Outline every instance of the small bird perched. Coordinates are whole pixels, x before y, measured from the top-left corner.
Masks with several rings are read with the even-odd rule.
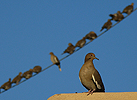
[[[81,48],[85,45],[86,41],[86,38],[84,37],[76,43],[75,47],[80,47]]]
[[[32,77],[33,69],[30,69],[30,70],[23,73],[22,77],[28,79],[31,77]]]
[[[53,52],[50,52],[51,57],[50,58],[54,65],[55,63],[58,67],[61,72],[60,62],[56,56],[55,56]]]
[[[83,86],[88,90],[89,90],[87,95],[92,94],[94,92],[105,92],[105,90],[101,77],[99,73],[95,68],[93,62],[94,59],[100,60],[97,58],[96,58],[94,53],[88,53],[85,58],[85,62],[81,68],[79,72],[79,78]]]
[[[71,54],[75,51],[75,47],[72,43],[68,43],[68,47],[67,48],[61,55],[65,54],[63,53],[67,53]]]
[[[120,21],[124,19],[124,18],[123,14],[119,11],[117,13],[117,20],[115,21]]]
[[[127,13],[128,15],[132,13],[130,12],[133,12],[134,6],[133,8],[134,3],[131,3],[131,5],[129,5],[126,7],[124,9],[122,13]]]
[[[123,14],[119,11],[116,12],[118,13],[108,15],[112,17],[111,21],[112,20],[117,21],[121,21],[123,18],[124,20],[124,18]]]
[[[91,31],[85,36],[86,39],[93,40],[96,38],[97,38],[97,36],[95,32]]]
[[[42,69],[41,66],[36,66],[33,68],[33,72],[37,73],[38,75],[39,71],[40,73]]]
[[[12,80],[12,83],[16,83],[16,85],[18,85],[22,78],[22,72],[18,72],[20,73]]]
[[[11,83],[12,85],[11,80],[11,78],[9,78],[9,81],[3,84],[0,88],[0,89],[4,89],[7,90],[11,88]],[[1,90],[0,92],[1,94]]]
[[[101,30],[99,31],[102,31],[105,27],[107,30],[111,28],[112,24],[111,19],[107,19],[109,20],[103,25]]]

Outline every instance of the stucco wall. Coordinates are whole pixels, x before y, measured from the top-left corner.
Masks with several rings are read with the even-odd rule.
[[[62,94],[56,94],[48,98],[48,100],[137,100],[137,92],[108,92],[104,93],[94,93],[91,95],[87,96],[87,93],[74,93],[64,94],[66,93]]]

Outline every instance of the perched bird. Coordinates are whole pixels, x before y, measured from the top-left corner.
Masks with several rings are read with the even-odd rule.
[[[55,56],[53,52],[50,52],[51,57],[50,58],[54,65],[55,63],[58,67],[61,72],[60,62],[56,56]]]
[[[85,45],[86,41],[86,38],[84,37],[76,43],[75,47],[80,47],[81,48]]]
[[[75,51],[75,47],[72,43],[68,43],[68,47],[67,48],[62,54],[63,55],[65,53],[67,53],[71,54]]]
[[[112,24],[111,19],[107,19],[109,20],[103,25],[101,30],[99,31],[102,31],[105,27],[107,30],[111,28]]]
[[[95,32],[92,31],[88,33],[85,37],[86,39],[93,40],[96,38],[97,38],[97,36]]]
[[[123,14],[119,11],[117,13],[117,20],[115,21],[120,21],[124,19],[124,18]]]
[[[33,72],[37,73],[38,75],[39,71],[40,73],[42,69],[41,66],[36,66],[33,68]]]
[[[22,78],[22,72],[18,72],[20,73],[12,80],[12,83],[16,83],[16,85],[18,85]]]
[[[131,5],[129,5],[126,7],[124,9],[122,13],[127,13],[128,15],[132,13],[130,12],[133,12],[134,6],[133,8],[134,3],[131,3]]]
[[[93,62],[94,59],[100,60],[97,58],[96,58],[94,53],[88,53],[85,58],[86,59],[85,62],[81,68],[79,72],[79,78],[83,86],[88,90],[89,90],[87,95],[92,94],[94,92],[105,92],[105,90],[101,77],[99,73],[95,68]]]
[[[124,20],[124,18],[123,14],[119,11],[116,12],[118,13],[108,15],[113,18],[111,20],[117,21],[121,21],[123,18]]]
[[[31,77],[32,77],[33,69],[30,69],[30,70],[23,73],[22,77],[28,79]]]
[[[11,78],[9,78],[9,81],[3,84],[0,88],[0,89],[4,89],[7,90],[11,88],[11,83],[12,85],[11,80]],[[0,90],[0,92],[1,92],[1,91]]]

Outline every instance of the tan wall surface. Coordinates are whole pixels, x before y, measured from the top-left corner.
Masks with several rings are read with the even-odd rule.
[[[137,100],[137,92],[108,92],[104,93],[94,93],[91,95],[87,96],[87,93],[74,93],[64,94],[66,93],[62,94],[56,94],[52,96],[49,98],[47,99],[50,100]]]

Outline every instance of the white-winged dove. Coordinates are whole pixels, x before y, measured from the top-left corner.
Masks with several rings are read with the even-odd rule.
[[[41,72],[42,69],[41,66],[36,66],[33,68],[33,72],[39,74],[37,73]]]
[[[65,53],[67,53],[71,54],[75,51],[75,47],[72,43],[68,43],[68,47],[67,48],[61,55]]]
[[[128,15],[132,13],[130,12],[133,12],[134,6],[133,8],[134,3],[131,3],[131,5],[129,5],[126,7],[124,9],[122,13],[127,13]]]
[[[56,57],[53,52],[50,52],[51,57],[50,58],[54,65],[55,63],[58,67],[61,72],[60,62],[58,58],[57,59],[57,55]]]
[[[11,78],[9,78],[9,81],[4,83],[0,88],[1,89],[7,90],[11,88],[11,83],[12,85],[11,80]],[[1,90],[0,92],[1,94]]]
[[[103,25],[101,30],[99,31],[102,31],[105,27],[107,30],[111,28],[112,24],[111,19],[107,19],[109,20]]]
[[[75,47],[80,47],[81,48],[85,45],[86,41],[86,38],[84,37],[76,43]]]
[[[86,39],[93,40],[96,38],[97,38],[97,36],[95,32],[91,31],[85,36]]]
[[[18,85],[22,78],[22,72],[18,72],[20,73],[12,80],[12,83],[16,83],[16,85]]]
[[[32,77],[33,69],[30,69],[30,70],[23,73],[22,77],[28,79],[31,77]]]
[[[100,60],[97,58],[96,58],[94,53],[88,53],[85,58],[86,59],[85,62],[81,68],[79,72],[79,78],[83,86],[88,90],[89,90],[87,95],[92,94],[94,92],[105,92],[105,90],[101,77],[99,73],[95,68],[93,62],[94,59]]]
[[[124,20],[124,18],[123,14],[119,11],[116,12],[118,13],[108,15],[112,17],[111,21],[112,20],[117,21],[121,21],[123,18]]]

